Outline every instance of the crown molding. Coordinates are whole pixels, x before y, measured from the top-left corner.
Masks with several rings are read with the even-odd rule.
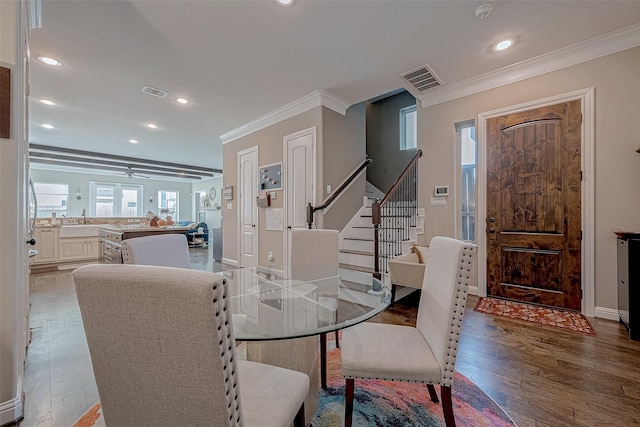
[[[317,90],[297,100],[283,106],[273,111],[250,122],[220,136],[220,140],[225,144],[232,141],[290,118],[317,107],[322,106],[326,107],[340,114],[345,115],[346,111],[350,104],[329,92],[325,90]]]
[[[548,53],[490,72],[459,82],[436,88],[419,97],[422,108],[424,108],[512,83],[561,69],[567,67],[640,46],[640,24],[635,24],[616,31]]]

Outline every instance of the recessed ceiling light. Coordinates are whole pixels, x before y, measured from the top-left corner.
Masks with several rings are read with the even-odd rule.
[[[498,43],[494,46],[494,50],[496,51],[500,51],[504,50],[508,48],[512,45],[512,41],[510,40],[505,40]]]
[[[289,6],[294,3],[295,0],[276,0],[278,4],[282,5],[283,6]]]
[[[39,61],[48,65],[54,66],[58,66],[59,67],[63,65],[60,61],[50,57],[42,56],[38,56],[37,58]]]
[[[157,129],[158,127],[159,126],[153,123],[149,123],[145,125],[148,126],[146,127],[153,129]]]
[[[47,123],[40,125],[44,128],[49,129],[54,129],[54,126],[50,124],[45,124]]]
[[[54,101],[46,99],[38,99],[39,102],[46,105],[51,106],[57,105],[58,104]]]
[[[177,102],[181,104],[188,104],[191,102],[188,99],[184,98],[177,98],[176,101]]]
[[[129,142],[133,144],[137,144],[139,141],[135,139],[130,139]]]

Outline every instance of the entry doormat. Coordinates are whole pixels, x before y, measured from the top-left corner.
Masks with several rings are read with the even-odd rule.
[[[511,319],[531,322],[539,325],[557,328],[564,330],[583,334],[591,336],[597,336],[595,330],[587,318],[582,314],[572,311],[505,300],[486,297],[480,297],[474,309],[474,311]]]

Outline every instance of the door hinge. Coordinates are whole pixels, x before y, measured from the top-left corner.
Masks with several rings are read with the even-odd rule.
[[[584,122],[583,121],[583,115],[581,112],[580,117],[580,123]]]
[[[583,232],[584,231],[580,230],[578,236],[580,241],[584,240],[583,239]]]
[[[580,181],[583,181],[584,177],[583,179],[584,175],[584,173],[581,169],[580,174]]]

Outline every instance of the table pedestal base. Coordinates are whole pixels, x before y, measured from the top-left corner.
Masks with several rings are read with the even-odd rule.
[[[318,336],[313,336],[304,338],[290,339],[286,339],[274,341],[247,341],[247,360],[259,362],[281,367],[302,372],[308,375],[310,379],[310,385],[309,392],[305,401],[305,419],[306,423],[310,423],[313,419],[318,409],[318,370],[319,356],[318,347],[319,343]]]

